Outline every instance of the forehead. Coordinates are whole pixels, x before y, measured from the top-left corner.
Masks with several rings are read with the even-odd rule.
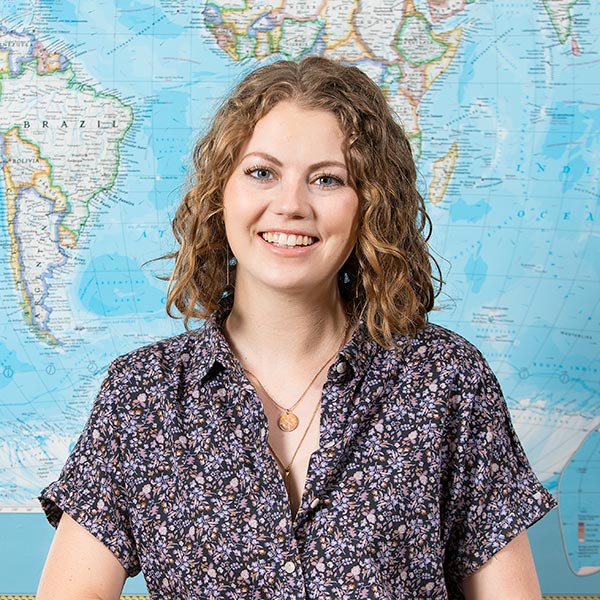
[[[331,158],[333,153],[338,159],[343,157],[343,146],[345,137],[340,127],[337,116],[333,112],[322,109],[305,108],[297,103],[289,101],[282,101],[276,105],[263,117],[256,124],[252,134],[242,149],[242,156],[247,153],[255,151],[272,153],[276,151],[286,155],[309,156],[307,155],[322,156],[322,159]]]

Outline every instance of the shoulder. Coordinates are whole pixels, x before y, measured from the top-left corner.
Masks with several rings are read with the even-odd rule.
[[[168,379],[172,377],[178,378],[183,372],[193,368],[197,370],[210,368],[212,326],[207,321],[198,329],[190,331],[143,346],[120,356],[109,365],[107,380],[112,381],[143,382],[147,385],[154,381]]]
[[[153,414],[168,410],[177,403],[182,387],[188,379],[199,381],[213,364],[212,355],[210,326],[206,323],[197,330],[190,331],[146,345],[118,357],[109,365],[108,373],[103,382],[92,409],[91,421],[100,420],[110,420],[113,428],[121,427],[125,423],[143,423],[143,415]]]
[[[421,409],[440,410],[445,414],[451,413],[460,418],[465,417],[477,410],[496,412],[497,406],[503,402],[501,388],[492,370],[480,351],[470,342],[460,335],[441,326],[429,323],[415,334],[398,338],[396,346],[386,352],[387,356],[384,362],[391,365],[386,373],[390,373],[400,397],[410,396],[419,399],[417,403]]]
[[[406,366],[422,369],[428,365],[437,373],[471,374],[476,373],[486,373],[490,370],[487,362],[480,351],[469,341],[457,333],[441,326],[432,323],[428,323],[415,334],[408,336],[397,336],[396,345],[389,353]]]

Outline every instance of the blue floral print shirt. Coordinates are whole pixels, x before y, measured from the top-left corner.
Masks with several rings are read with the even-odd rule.
[[[534,476],[515,434],[496,379],[478,351],[458,335],[430,323],[416,335],[399,338],[397,350],[387,350],[375,343],[361,324],[331,366],[323,389],[320,447],[312,456],[301,506],[293,521],[283,481],[267,446],[268,424],[258,397],[230,349],[215,317],[198,330],[142,348],[116,360],[110,367],[87,424],[59,479],[47,487],[39,498],[50,522],[56,526],[63,510],[109,547],[131,577],[143,569],[151,599],[257,600],[453,599],[463,598],[460,582],[554,506],[554,500]]]

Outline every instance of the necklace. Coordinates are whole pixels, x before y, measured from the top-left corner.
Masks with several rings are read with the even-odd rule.
[[[278,427],[285,432],[291,432],[297,429],[299,422],[298,416],[293,412],[305,396],[318,377],[339,352],[343,346],[347,336],[348,328],[347,323],[346,325],[340,346],[332,356],[330,356],[313,377],[300,396],[292,406],[287,408],[279,404],[267,391],[257,376],[248,369],[243,368],[247,375],[251,378],[253,383],[259,388],[263,396],[267,399],[281,411],[277,421]]]
[[[299,421],[297,415],[293,412],[307,393],[317,378],[337,353],[337,352],[327,359],[327,360],[311,380],[298,399],[292,406],[288,408],[284,407],[274,400],[270,394],[266,390],[256,375],[247,369],[244,369],[247,374],[260,389],[262,395],[278,408],[282,411],[277,420],[278,427],[285,432],[292,432],[298,427]]]
[[[291,493],[290,486],[290,476],[291,468],[301,447],[302,446],[313,423],[321,404],[321,400],[319,398],[308,425],[290,461],[287,466],[286,466],[277,454],[269,442],[267,442],[268,447],[282,472],[284,484],[289,497]]]

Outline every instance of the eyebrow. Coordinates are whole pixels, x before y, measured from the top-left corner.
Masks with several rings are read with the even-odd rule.
[[[283,167],[283,163],[280,160],[273,156],[267,153],[257,151],[255,152],[250,152],[243,156],[241,160],[243,160],[251,156],[256,156],[264,159],[270,162],[279,167]],[[319,169],[327,167],[337,166],[347,170],[346,164],[342,162],[333,160],[326,160],[310,165],[311,170]]]

